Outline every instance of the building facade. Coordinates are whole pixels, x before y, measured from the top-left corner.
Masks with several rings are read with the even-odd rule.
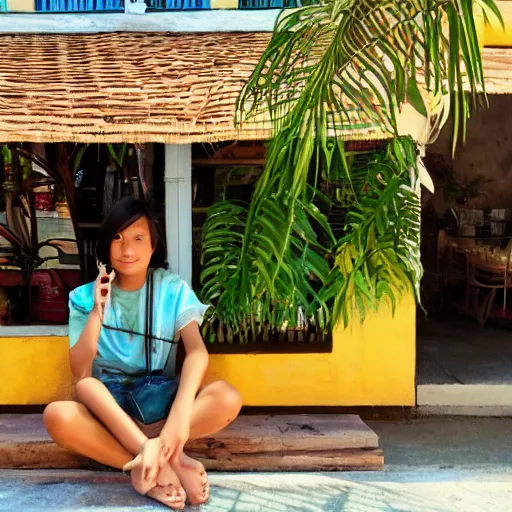
[[[190,282],[192,269],[192,144],[225,141],[264,141],[272,135],[267,120],[244,126],[234,126],[234,109],[237,96],[264,49],[281,8],[295,6],[285,0],[246,1],[242,0],[152,1],[141,7],[141,1],[125,6],[118,0],[0,0],[0,38],[8,56],[0,69],[0,142],[66,143],[165,143],[165,213],[171,269]],[[364,322],[332,333],[332,349],[314,353],[212,353],[207,380],[226,379],[240,390],[247,406],[415,406],[415,302],[410,296],[399,304],[394,315],[386,305]],[[67,326],[25,326],[0,326],[0,372],[9,384],[0,390],[0,405],[44,404],[72,396],[73,384],[69,370]],[[369,125],[349,137],[359,141],[385,138]],[[498,35],[496,27],[482,31],[482,40],[509,42],[510,32]],[[413,115],[404,118],[404,133],[415,133],[423,129]]]

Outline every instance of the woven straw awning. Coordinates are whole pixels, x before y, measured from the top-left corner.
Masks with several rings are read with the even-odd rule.
[[[483,53],[483,57],[485,78],[486,90],[488,94],[512,94],[512,48],[484,48]]]
[[[268,128],[255,126],[241,132],[235,129],[233,117],[235,101],[244,81],[250,74],[268,41],[269,34],[190,34],[112,33],[108,34],[19,34],[0,37],[2,52],[0,63],[0,141],[79,142],[149,142],[182,143],[228,139],[261,139],[269,136]]]
[[[146,142],[183,143],[228,140],[254,140],[270,138],[269,122],[251,123],[237,129],[234,123],[235,101],[270,39],[271,33],[113,33],[109,34],[29,34],[1,35],[2,58],[0,62],[0,141],[63,142]],[[512,50],[484,49],[485,66],[489,93],[512,93]],[[364,123],[359,130],[345,134],[346,139],[363,140],[386,138],[390,136]]]
[[[56,142],[61,141],[86,142],[146,142],[183,143],[228,140],[254,140],[270,138],[269,122],[248,123],[241,129],[234,126],[235,102],[244,83],[249,77],[270,39],[271,33],[112,33],[107,34],[21,34],[0,36],[2,55],[0,62],[0,141]],[[354,132],[345,134],[347,139],[360,140],[390,137],[364,123]]]

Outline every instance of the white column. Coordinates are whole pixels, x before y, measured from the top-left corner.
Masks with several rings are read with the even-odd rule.
[[[168,260],[171,271],[177,274],[191,285],[192,271],[192,200],[191,177],[192,172],[191,153],[191,145],[177,145],[165,144],[165,174],[164,178],[165,186],[166,239],[168,254]]]

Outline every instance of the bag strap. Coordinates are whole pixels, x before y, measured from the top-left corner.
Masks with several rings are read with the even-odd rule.
[[[170,347],[167,359],[163,369],[162,375],[168,379],[172,379],[176,377],[176,360],[177,342],[174,342]]]
[[[146,291],[145,332],[144,336],[145,342],[146,368],[146,372],[148,376],[151,376],[152,366],[153,338],[155,338],[153,335],[153,308],[154,288],[153,269],[149,269],[149,273]],[[163,370],[162,375],[170,379],[175,378],[176,366],[175,355],[177,342],[176,340],[172,340],[168,356]],[[162,340],[168,342],[170,340]]]
[[[152,369],[152,350],[153,312],[153,270],[149,269],[148,281],[146,287],[146,300],[145,323],[145,333],[144,337],[145,341],[146,369],[147,375],[150,376]]]
[[[149,347],[150,351],[149,355],[150,369],[149,375],[151,374],[152,366],[151,364],[152,358],[153,339],[157,339],[153,335],[153,310],[154,286],[153,271],[151,268],[149,279],[150,290],[149,303],[149,332],[147,336],[149,339]],[[171,379],[175,377],[175,364],[176,356],[175,356],[177,348],[177,342],[173,340],[170,348],[169,353],[162,372],[163,376]]]

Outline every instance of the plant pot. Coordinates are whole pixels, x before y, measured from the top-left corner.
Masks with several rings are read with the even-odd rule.
[[[35,193],[35,206],[36,210],[48,212],[54,210],[54,198],[52,193],[48,191],[40,192]]]
[[[52,270],[40,270],[33,273],[31,282],[32,290],[32,301],[31,322],[38,322],[58,324],[66,324],[68,319],[67,298],[66,287],[56,271]]]

